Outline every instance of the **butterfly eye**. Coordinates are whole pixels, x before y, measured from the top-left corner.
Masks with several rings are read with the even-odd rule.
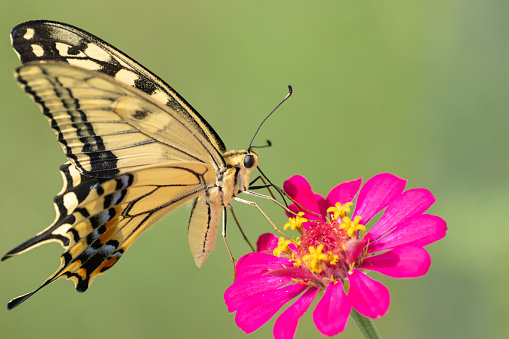
[[[244,166],[247,170],[248,169],[252,168],[255,164],[255,159],[253,155],[249,154],[244,157]]]

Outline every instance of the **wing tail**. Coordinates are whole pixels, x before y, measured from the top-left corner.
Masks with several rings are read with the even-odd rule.
[[[36,290],[33,291],[17,297],[10,300],[7,305],[7,309],[10,310],[14,309],[16,307],[26,300],[42,288],[42,286]]]
[[[29,250],[45,243],[50,242],[57,241],[62,243],[69,242],[67,238],[57,234],[52,234],[53,228],[48,229],[42,233],[35,236],[29,239],[8,252],[0,259],[3,261],[11,257],[25,252]]]

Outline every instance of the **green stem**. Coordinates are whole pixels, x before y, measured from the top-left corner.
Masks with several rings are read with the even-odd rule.
[[[380,339],[382,338],[375,325],[373,320],[369,318],[365,317],[352,308],[350,316],[353,318],[357,326],[365,339]]]

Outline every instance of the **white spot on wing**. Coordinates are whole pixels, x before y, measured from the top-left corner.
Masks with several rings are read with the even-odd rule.
[[[73,59],[71,58],[67,60],[71,65],[90,70],[98,70],[100,69],[100,65],[95,62],[91,60],[83,59]]]
[[[36,44],[33,44],[31,45],[33,53],[38,57],[42,57],[44,55],[44,51],[42,47],[41,46]]]
[[[158,90],[152,94],[151,93],[151,97],[155,99],[161,103],[163,103],[165,106],[168,101],[168,95],[163,92],[159,90]]]
[[[63,196],[63,203],[67,211],[73,211],[78,205],[78,200],[76,194],[73,192],[69,192]]]
[[[24,39],[29,40],[33,38],[34,33],[34,29],[30,28],[29,27],[23,37]]]
[[[63,224],[60,226],[51,233],[55,235],[60,235],[68,237],[67,233],[72,227],[72,225],[70,224]]]
[[[120,81],[128,85],[133,86],[134,86],[135,81],[139,79],[138,75],[128,70],[122,69],[120,69],[118,73],[115,75],[115,79]]]
[[[85,54],[89,56],[91,58],[107,62],[112,60],[112,57],[104,50],[97,45],[90,42],[85,50]]]
[[[69,57],[68,51],[71,46],[70,45],[58,42],[55,43],[56,48],[61,56],[65,57]],[[81,52],[76,55],[71,55],[74,57],[85,57],[87,56],[83,53]]]

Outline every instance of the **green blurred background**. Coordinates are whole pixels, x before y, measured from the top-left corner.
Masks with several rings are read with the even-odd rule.
[[[0,128],[1,223],[0,252],[6,252],[52,223],[54,216],[52,197],[62,188],[58,167],[65,159],[38,107],[20,90],[11,73],[20,64],[10,46],[8,35],[14,24],[31,19],[52,19],[78,26],[110,42],[159,75],[180,92],[215,128],[229,149],[246,148],[258,124],[285,95],[288,83],[294,86],[294,96],[263,126],[257,144],[269,138],[275,146],[260,151],[262,168],[277,184],[297,173],[307,177],[316,191],[324,194],[339,182],[389,171],[408,180],[408,187],[428,187],[438,200],[429,211],[446,219],[449,229],[446,239],[427,247],[434,261],[428,274],[420,279],[398,280],[372,275],[390,288],[392,301],[388,315],[375,322],[385,338],[502,338],[507,334],[503,325],[509,314],[507,247],[508,228],[503,217],[509,203],[508,146],[509,2],[502,0],[476,1],[139,1],[109,1],[3,0],[0,6],[0,94],[2,117]],[[148,338],[243,338],[223,302],[223,293],[232,281],[231,265],[221,239],[205,266],[197,270],[187,248],[186,227],[189,206],[167,216],[137,241],[115,268],[101,276],[84,295],[76,293],[71,282],[63,280],[51,284],[13,312],[0,311],[1,338],[96,338],[119,337]],[[62,248],[52,243],[0,264],[0,303],[35,288],[57,269]],[[251,240],[272,229],[253,207],[234,205],[240,219]],[[300,324],[295,338],[319,337],[309,311]],[[249,250],[231,223],[228,238],[236,258]],[[286,217],[267,201],[259,203],[280,226]],[[249,338],[270,338],[274,319]],[[360,334],[351,320],[341,338],[360,338]]]

